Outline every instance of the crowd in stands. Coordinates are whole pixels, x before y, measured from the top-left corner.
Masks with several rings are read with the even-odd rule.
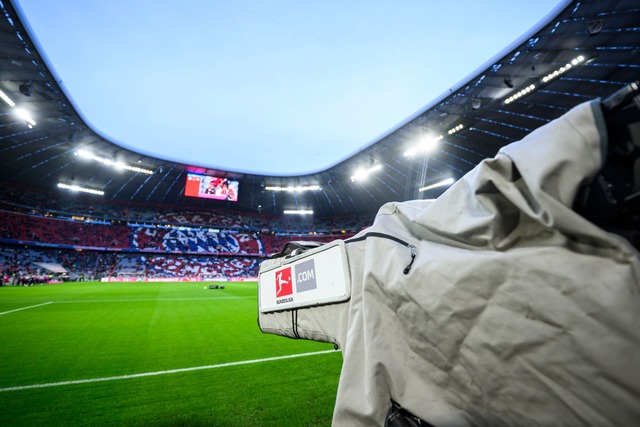
[[[224,277],[256,277],[262,259],[280,251],[286,242],[294,240],[327,242],[348,238],[371,223],[356,216],[337,218],[288,218],[249,213],[177,206],[158,206],[111,202],[101,203],[81,197],[63,199],[6,185],[0,187],[0,272],[2,277],[28,277],[49,274],[33,264],[45,262],[62,265],[73,278],[92,280],[108,276],[178,277],[183,276]]]
[[[205,256],[157,255],[144,255],[122,254],[111,274],[114,277],[136,277],[140,276],[157,278],[162,277],[192,277],[197,276],[205,279],[251,277],[257,277],[260,259],[236,257],[224,258]]]
[[[207,210],[189,207],[117,202],[100,203],[82,195],[70,198],[60,198],[55,195],[21,189],[5,182],[0,188],[0,209],[17,212],[26,210],[65,216],[81,216],[102,219],[109,222],[122,221],[133,224],[142,223],[211,226],[218,228],[225,228],[258,231],[292,232],[305,233],[313,231],[319,233],[337,233],[343,230],[351,232],[358,231],[371,224],[374,218],[355,215],[340,217],[306,217],[258,214],[245,212]]]
[[[0,250],[0,274],[3,278],[3,283],[18,284],[42,283],[52,279],[63,280],[98,280],[104,277],[134,277],[161,278],[200,277],[204,279],[212,279],[248,277],[257,277],[260,262],[259,258],[168,255],[148,254],[134,254],[118,252],[80,251],[69,249],[58,249],[1,245]],[[41,264],[59,266],[66,270],[67,274],[53,273]]]
[[[18,282],[30,277],[44,277],[62,280],[72,279],[77,280],[93,280],[107,275],[113,268],[117,260],[118,253],[105,251],[87,251],[68,249],[45,248],[25,245],[0,245],[0,276],[4,276],[4,283]],[[67,273],[54,272],[41,265],[61,266]]]

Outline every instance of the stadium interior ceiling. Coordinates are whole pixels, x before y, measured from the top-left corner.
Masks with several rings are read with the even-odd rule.
[[[501,147],[519,139],[583,102],[599,97],[604,98],[626,85],[640,79],[640,2],[636,0],[604,1],[592,0],[563,2],[557,11],[469,77],[384,136],[355,155],[321,172],[298,176],[266,176],[211,169],[144,156],[107,140],[88,126],[60,86],[45,61],[46,52],[40,52],[10,1],[3,0],[0,21],[0,97],[0,181],[47,192],[52,197],[68,197],[68,192],[57,187],[58,183],[82,186],[104,191],[103,200],[206,207],[279,215],[290,209],[308,209],[318,216],[336,216],[375,213],[385,202],[437,197],[446,189],[445,180],[457,180],[484,159],[495,156]],[[183,196],[188,172],[219,176],[240,181],[238,202],[197,199]],[[275,191],[267,188],[297,188],[311,186],[320,188],[307,191]],[[353,179],[357,169],[371,172],[366,180]],[[115,171],[114,163],[129,165],[130,169]],[[93,154],[93,160],[79,155],[80,149]]]

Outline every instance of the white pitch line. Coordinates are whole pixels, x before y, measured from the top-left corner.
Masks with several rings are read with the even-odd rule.
[[[23,310],[25,310],[33,308],[42,306],[47,305],[52,303],[52,301],[51,301],[31,306],[29,306],[8,311],[2,312],[0,312],[0,316],[1,315],[7,314]]]
[[[42,388],[54,387],[79,384],[112,381],[171,374],[228,367],[273,361],[317,355],[322,354],[333,353],[337,350],[327,350],[322,351],[281,356],[267,358],[225,363],[219,364],[169,370],[117,376],[67,381],[51,383],[38,384],[0,388],[0,392],[17,391]]]
[[[73,303],[86,303],[121,302],[137,302],[160,301],[181,301],[200,300],[213,301],[217,300],[234,299],[254,299],[257,297],[251,297],[232,296],[228,297],[202,298],[166,298],[156,299],[152,298],[144,299],[110,299],[88,300],[69,300],[55,301],[55,303],[64,303],[68,304]]]

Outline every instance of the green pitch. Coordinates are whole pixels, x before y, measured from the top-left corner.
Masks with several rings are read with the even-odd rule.
[[[342,360],[341,354],[328,344],[294,340],[261,333],[257,325],[257,283],[225,283],[225,289],[203,289],[204,283],[97,283],[93,282],[27,287],[0,287],[0,425],[13,426],[95,425],[132,426],[311,426],[330,425]],[[292,358],[282,358],[289,355],[304,355]]]

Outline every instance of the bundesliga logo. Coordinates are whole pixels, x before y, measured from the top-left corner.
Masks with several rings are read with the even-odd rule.
[[[291,266],[276,272],[276,298],[287,296],[293,293]]]
[[[275,272],[276,286],[276,298],[280,298],[294,294],[293,293],[294,277],[295,279],[296,293],[299,293],[316,289],[317,285],[315,274],[315,264],[313,258],[294,266],[294,271],[290,266]]]

